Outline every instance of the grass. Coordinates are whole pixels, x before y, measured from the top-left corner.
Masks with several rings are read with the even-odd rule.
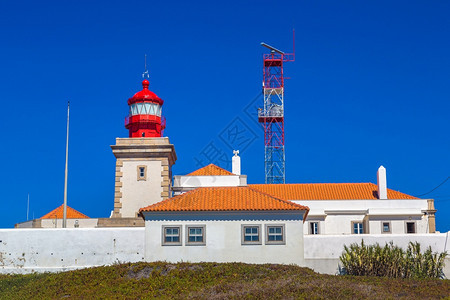
[[[218,299],[230,298],[239,299],[343,299],[351,298],[392,299],[396,298],[413,299],[440,299],[450,296],[450,281],[434,279],[410,279],[355,276],[337,276],[318,274],[309,269],[296,266],[276,265],[256,265],[237,263],[220,264],[216,263],[202,263],[196,264],[184,263],[174,264],[159,262],[155,263],[132,263],[78,270],[69,272],[21,275],[0,275],[0,299],[140,299],[151,298]]]

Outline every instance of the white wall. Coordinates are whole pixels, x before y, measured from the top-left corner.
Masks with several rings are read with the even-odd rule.
[[[140,208],[148,206],[162,200],[161,195],[163,189],[161,185],[163,179],[162,175],[162,166],[161,161],[154,161],[144,160],[140,161],[132,160],[123,160],[122,174],[121,181],[123,185],[121,189],[122,195],[121,204],[122,202],[122,207],[120,211],[122,217],[135,217]],[[146,180],[137,180],[137,166],[147,166]]]
[[[0,273],[23,273],[53,271],[63,271],[80,268],[112,264],[118,262],[135,262],[144,260],[144,228],[92,228],[62,229],[0,229]]]
[[[297,213],[282,214],[275,212],[271,213],[246,213],[245,215],[237,213],[208,214],[172,215],[168,214],[152,215],[146,215],[146,231],[145,235],[146,255],[146,261],[163,261],[178,262],[182,261],[197,262],[233,262],[260,263],[303,264],[303,224],[301,212]],[[193,246],[185,245],[185,225],[206,225],[206,246]],[[285,224],[286,245],[265,245],[265,224]],[[182,236],[183,242],[182,246],[162,246],[162,225],[182,225]],[[249,225],[261,225],[262,245],[241,245],[242,224]]]
[[[81,268],[105,265],[121,262],[153,261],[157,260],[197,262],[201,261],[224,262],[242,261],[248,263],[292,263],[310,267],[320,273],[337,274],[339,259],[345,245],[360,243],[362,238],[366,244],[378,243],[382,245],[393,240],[395,245],[406,247],[410,240],[420,242],[423,249],[429,246],[436,252],[450,251],[449,233],[424,234],[358,235],[316,235],[302,236],[302,221],[284,220],[274,215],[267,221],[263,221],[267,216],[250,219],[246,215],[243,222],[235,220],[243,217],[235,214],[234,217],[222,218],[217,217],[203,218],[192,216],[184,220],[182,224],[206,224],[207,246],[161,246],[161,225],[163,220],[155,221],[146,228],[124,228],[32,229],[0,229],[0,273],[19,273],[64,271]],[[241,245],[240,223],[252,224],[286,223],[286,245]],[[450,258],[447,258],[444,273],[450,279]],[[180,220],[166,218],[164,222],[180,224]]]
[[[304,253],[306,266],[310,267],[318,272],[332,274],[337,274],[338,270],[339,258],[344,249],[344,245],[349,245],[353,243],[361,243],[362,239],[367,245],[378,243],[383,246],[392,241],[396,245],[406,249],[409,242],[419,242],[421,245],[421,249],[425,249],[431,245],[433,252],[442,252],[446,251],[450,254],[450,246],[449,233],[436,233],[434,234],[387,234],[369,235],[365,234],[361,235],[309,235],[304,237]],[[450,278],[450,259],[447,259],[445,271],[447,278]]]
[[[334,235],[335,234],[352,234],[352,221],[368,221],[364,224],[366,232],[376,234],[381,234],[381,221],[391,221],[391,232],[394,234],[401,234],[406,233],[406,222],[412,221],[416,223],[416,233],[428,233],[428,217],[422,213],[428,208],[427,199],[407,200],[390,200],[312,200],[292,201],[295,203],[308,206],[310,210],[307,218],[307,222],[320,220],[320,234]],[[309,222],[304,229],[304,235],[309,235]]]
[[[89,218],[87,219],[67,219],[67,228],[75,228],[75,221],[79,220],[78,221],[79,228],[94,228],[97,226],[98,220],[99,219],[95,219]],[[41,219],[41,224],[42,228],[55,228],[55,223],[55,219]],[[56,228],[62,228],[63,219],[57,219],[56,222],[57,227]]]

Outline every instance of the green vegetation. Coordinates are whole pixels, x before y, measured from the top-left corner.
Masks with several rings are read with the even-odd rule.
[[[379,276],[397,278],[444,278],[443,270],[445,259],[448,253],[433,253],[430,246],[422,254],[419,243],[410,243],[405,251],[397,246],[394,246],[392,242],[382,247],[378,244],[374,245],[365,245],[363,240],[360,246],[356,243],[350,245],[350,247],[344,246],[344,253],[339,257],[343,266],[342,273],[345,274],[360,276]]]
[[[215,299],[234,298],[271,299],[275,298],[284,299],[344,299],[351,298],[356,299],[369,298],[374,299],[411,298],[439,299],[450,296],[450,284],[449,280],[425,279],[394,279],[378,277],[336,276],[318,274],[309,269],[296,266],[276,265],[254,265],[238,263],[221,264],[211,263],[190,264],[186,263],[173,264],[158,262],[114,265],[53,274],[7,275],[0,275],[0,299],[58,299],[62,298],[77,299],[131,299],[160,297],[164,298]]]

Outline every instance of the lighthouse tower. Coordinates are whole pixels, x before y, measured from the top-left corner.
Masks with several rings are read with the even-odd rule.
[[[145,79],[142,83],[143,89],[128,99],[129,114],[125,119],[125,127],[129,132],[129,138],[116,138],[116,144],[111,146],[113,153],[116,158],[115,187],[114,209],[110,217],[117,220],[117,226],[132,225],[136,223],[139,209],[166,199],[171,195],[171,168],[177,159],[174,147],[167,137],[162,136],[165,125],[165,120],[162,116],[162,106],[164,101],[149,89],[149,81]]]

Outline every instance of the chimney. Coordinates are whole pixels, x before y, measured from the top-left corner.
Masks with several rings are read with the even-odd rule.
[[[377,173],[377,177],[378,193],[378,198],[384,200],[388,199],[387,196],[387,186],[386,169],[382,166],[380,166]]]
[[[232,173],[236,175],[241,175],[241,161],[239,155],[238,157],[239,151],[240,150],[233,150],[234,157],[233,155],[232,160]]]

